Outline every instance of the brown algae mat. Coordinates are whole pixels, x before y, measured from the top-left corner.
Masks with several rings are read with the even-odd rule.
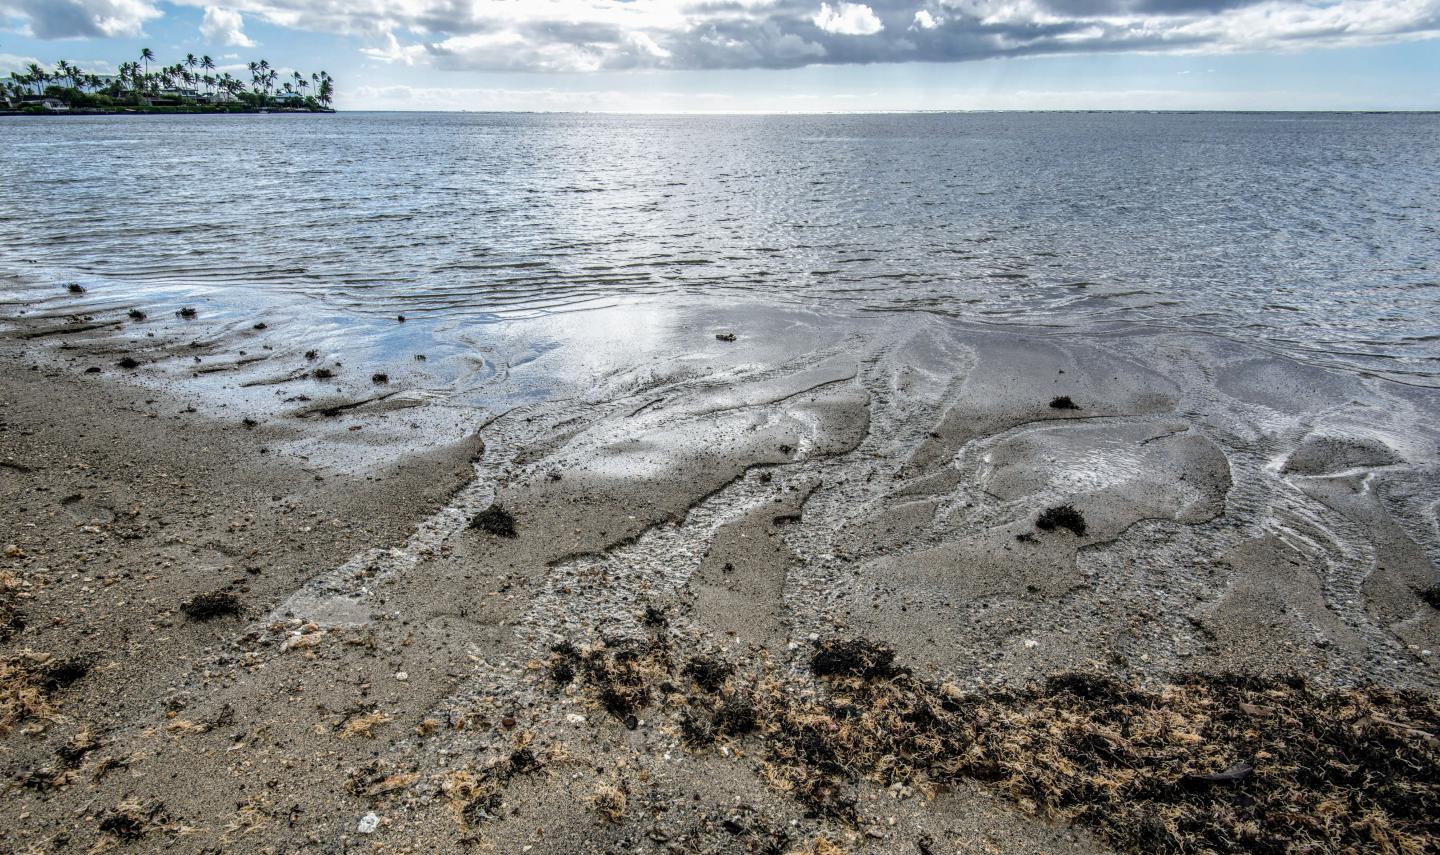
[[[810,665],[815,680],[763,670],[749,675],[719,659],[679,657],[659,631],[649,643],[631,640],[588,648],[558,645],[549,666],[558,685],[576,680],[596,702],[631,727],[641,711],[666,712],[695,750],[749,736],[763,742],[765,778],[816,814],[843,822],[855,817],[857,783],[864,778],[883,785],[902,784],[933,795],[968,778],[995,787],[1028,813],[1072,822],[1095,830],[1123,852],[1432,852],[1440,843],[1440,703],[1427,695],[1368,687],[1322,692],[1300,680],[1233,675],[1190,675],[1150,690],[1096,674],[1065,673],[1023,690],[966,693],[949,684],[929,682],[894,664],[894,651],[864,640],[829,640],[817,643]]]

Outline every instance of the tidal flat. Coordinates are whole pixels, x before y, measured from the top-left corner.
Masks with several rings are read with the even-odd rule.
[[[926,313],[849,313],[703,300],[663,312],[641,348],[625,328],[643,304],[512,325],[481,371],[508,394],[483,407],[424,392],[425,363],[398,352],[380,360],[312,350],[282,316],[251,324],[114,306],[75,316],[68,292],[6,320],[0,458],[3,540],[5,838],[15,850],[274,851],[794,852],[1423,851],[1433,848],[1440,763],[1435,576],[1439,398],[1433,389],[1311,364],[1227,337],[1118,324],[1085,333],[967,322]],[[526,373],[564,378],[560,390],[538,396]]]

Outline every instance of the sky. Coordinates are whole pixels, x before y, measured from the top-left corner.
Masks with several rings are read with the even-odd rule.
[[[163,64],[202,53],[244,80],[246,61],[264,58],[282,72],[326,70],[336,78],[336,106],[349,110],[498,110],[652,112],[793,112],[1033,109],[1440,109],[1440,0],[739,0],[221,0],[0,0],[0,73],[64,59],[94,73],[108,73],[149,46]]]

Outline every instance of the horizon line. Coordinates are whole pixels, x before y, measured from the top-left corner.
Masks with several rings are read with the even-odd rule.
[[[1440,114],[1440,106],[1415,108],[1319,108],[1297,109],[1251,108],[979,108],[868,110],[809,110],[789,111],[767,110],[691,111],[669,110],[582,110],[437,108],[417,109],[371,108],[335,108],[334,113],[383,113],[406,114],[449,113],[480,114],[675,116],[814,116],[871,115],[1018,114],[1101,114],[1120,113],[1143,114]]]

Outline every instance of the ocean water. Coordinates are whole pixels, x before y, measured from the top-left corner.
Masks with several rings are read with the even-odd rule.
[[[400,314],[435,347],[461,347],[487,325],[594,309],[650,311],[695,300],[769,302],[816,312],[929,312],[979,322],[1086,328],[1127,325],[1207,331],[1319,363],[1433,387],[1440,378],[1440,115],[1220,114],[956,114],[756,117],[427,114],[20,118],[0,121],[0,267],[10,305],[34,312],[72,281],[84,285],[88,313],[138,304],[154,311],[192,304],[239,324],[259,313],[308,320],[316,337],[385,341]]]

